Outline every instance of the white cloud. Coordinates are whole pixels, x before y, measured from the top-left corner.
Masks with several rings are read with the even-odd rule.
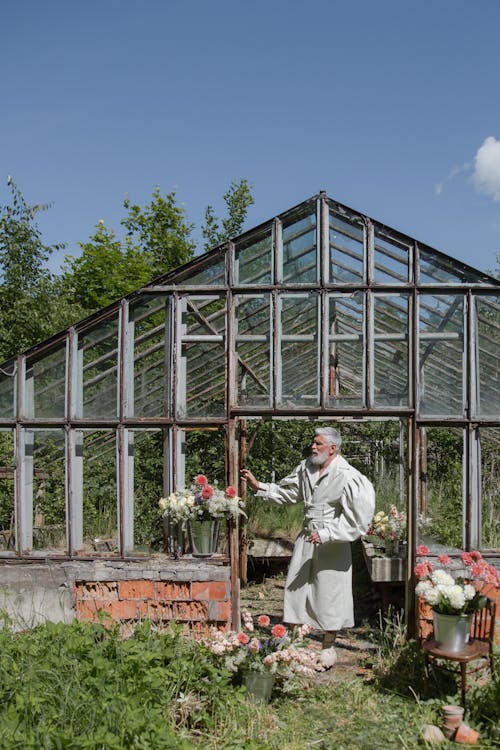
[[[486,138],[476,153],[475,158],[473,178],[474,184],[477,190],[493,197],[494,201],[500,202],[500,140],[497,140],[492,136]]]
[[[461,165],[457,165],[452,168],[446,178],[442,182],[438,183],[434,186],[435,193],[438,197],[443,192],[445,183],[451,180],[459,174],[469,171],[473,166],[467,162]]]

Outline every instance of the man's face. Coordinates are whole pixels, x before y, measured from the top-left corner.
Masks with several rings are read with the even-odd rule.
[[[330,458],[334,457],[336,453],[336,445],[330,443],[325,435],[315,435],[312,443],[310,460],[315,465],[322,465]]]

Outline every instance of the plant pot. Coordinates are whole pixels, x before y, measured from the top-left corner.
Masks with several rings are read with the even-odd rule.
[[[470,636],[471,614],[462,614],[458,615],[437,613],[433,609],[434,637],[441,649],[455,653],[462,651],[468,642]]]
[[[463,723],[464,707],[450,705],[442,707],[443,719],[443,732],[448,739],[452,739],[458,728]]]
[[[209,557],[216,553],[219,533],[219,519],[205,519],[201,520],[192,520],[188,522],[188,531],[193,557]]]
[[[463,744],[476,744],[479,737],[479,733],[475,730],[471,728],[467,725],[462,723],[457,730],[453,738],[455,742]]]
[[[243,681],[246,688],[246,694],[248,699],[254,702],[261,702],[268,703],[271,697],[275,678],[271,672],[265,671],[262,672],[254,670],[249,670],[244,676],[244,680]]]

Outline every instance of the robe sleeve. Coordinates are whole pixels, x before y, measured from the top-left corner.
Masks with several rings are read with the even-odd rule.
[[[300,465],[293,472],[279,482],[279,484],[271,483],[259,483],[259,488],[256,493],[257,496],[280,505],[293,504],[303,499],[300,492],[299,471]]]
[[[342,510],[339,516],[327,522],[324,528],[319,531],[321,542],[351,542],[356,540],[366,533],[371,523],[375,507],[375,493],[372,484],[364,475],[358,473],[349,479],[342,495],[341,502]]]

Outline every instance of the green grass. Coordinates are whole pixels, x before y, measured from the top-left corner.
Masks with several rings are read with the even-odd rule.
[[[211,653],[175,629],[165,633],[155,633],[147,623],[139,627],[133,637],[123,641],[117,628],[76,622],[70,625],[48,623],[30,631],[15,633],[6,621],[0,633],[0,748],[7,750],[194,750],[307,750],[314,748],[337,750],[357,748],[421,748],[421,729],[425,723],[438,723],[443,697],[424,702],[419,694],[421,675],[414,644],[406,643],[399,627],[383,626],[379,633],[379,648],[370,682],[342,669],[335,671],[331,683],[308,686],[302,683],[276,688],[270,705],[256,705],[247,700],[243,691]],[[495,747],[493,723],[499,680],[475,692],[472,719],[482,732],[482,748]]]

